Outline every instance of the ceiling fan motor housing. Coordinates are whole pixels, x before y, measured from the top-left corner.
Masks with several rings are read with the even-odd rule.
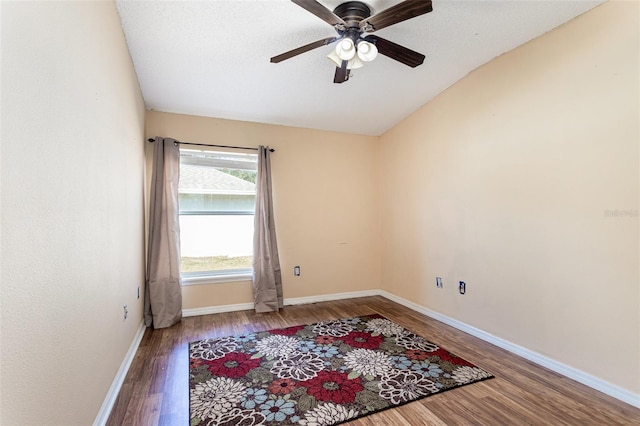
[[[359,31],[359,24],[362,20],[371,16],[371,9],[365,3],[358,1],[349,1],[339,5],[334,9],[333,13],[343,19],[347,25],[347,28],[357,28]]]

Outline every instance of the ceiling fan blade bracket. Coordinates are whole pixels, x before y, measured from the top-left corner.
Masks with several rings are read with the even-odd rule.
[[[365,21],[364,24],[361,24],[361,32],[366,33],[374,32],[375,30],[375,28],[367,21]]]
[[[347,30],[347,26],[345,24],[339,23],[334,25],[334,29],[340,34],[341,34]]]

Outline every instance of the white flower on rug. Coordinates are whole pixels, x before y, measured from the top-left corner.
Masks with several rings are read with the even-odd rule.
[[[428,395],[439,391],[435,383],[421,375],[409,371],[396,370],[388,375],[384,376],[378,385],[380,390],[379,395],[383,398],[389,400],[395,404],[399,404],[413,400],[423,395]]]
[[[251,410],[242,410],[238,408],[234,408],[234,409],[226,413],[215,419],[211,419],[205,422],[203,426],[235,426],[239,425],[246,426],[256,426],[265,424],[266,418],[262,413]]]
[[[452,377],[457,383],[461,384],[470,383],[470,382],[492,377],[491,374],[477,367],[462,366],[458,368],[452,373]]]
[[[300,419],[299,424],[305,426],[315,426],[330,425],[345,421],[354,418],[358,416],[358,412],[352,409],[348,409],[344,406],[330,403],[319,404],[316,408],[305,413],[304,419]]]
[[[335,337],[342,337],[347,335],[354,329],[352,325],[342,321],[339,320],[335,321],[322,322],[318,323],[313,327],[313,332],[320,335],[327,335]]]
[[[216,377],[205,382],[196,384],[194,389],[190,390],[190,398],[191,418],[196,418],[204,419],[208,418],[217,419],[240,403],[247,390],[246,386],[242,383],[228,378],[220,377]]]
[[[351,369],[365,376],[381,376],[393,370],[393,363],[391,358],[384,353],[368,349],[359,348],[351,351],[344,356],[346,366]]]
[[[405,331],[403,327],[387,319],[376,318],[371,320],[367,321],[366,325],[368,330],[388,336],[391,335],[397,335],[402,333]]]
[[[262,339],[256,343],[255,347],[258,352],[265,355],[277,357],[282,356],[286,356],[294,353],[298,353],[298,339],[292,337],[280,335],[272,335]]]
[[[324,360],[315,353],[296,353],[288,357],[276,360],[272,368],[270,369],[271,373],[276,374],[280,379],[291,378],[299,381],[303,381],[311,379],[317,376],[318,372],[325,368]]]
[[[207,360],[213,360],[224,357],[228,353],[235,351],[237,345],[232,337],[225,337],[223,338],[202,340],[192,344],[191,348],[192,354],[191,356],[195,358],[199,358]]]
[[[396,336],[396,344],[410,350],[420,350],[428,352],[432,352],[438,350],[439,348],[438,346],[432,343],[421,337],[409,332]]]

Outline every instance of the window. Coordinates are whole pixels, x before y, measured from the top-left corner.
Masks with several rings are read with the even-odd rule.
[[[213,282],[222,280],[245,279],[252,274],[253,236],[257,155],[181,149],[179,192],[181,254],[181,272],[185,284],[194,283]]]

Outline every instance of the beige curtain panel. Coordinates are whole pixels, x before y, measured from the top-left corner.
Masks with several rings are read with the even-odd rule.
[[[180,270],[180,244],[179,225],[178,192],[180,153],[174,139],[155,137],[154,152],[150,198],[148,253],[144,308],[145,326],[157,328],[167,328],[180,321],[182,316],[182,300]]]
[[[255,312],[274,312],[283,307],[282,279],[277,246],[275,224],[273,214],[270,157],[269,147],[259,146],[259,154],[256,183],[256,201],[254,221],[253,286]]]

